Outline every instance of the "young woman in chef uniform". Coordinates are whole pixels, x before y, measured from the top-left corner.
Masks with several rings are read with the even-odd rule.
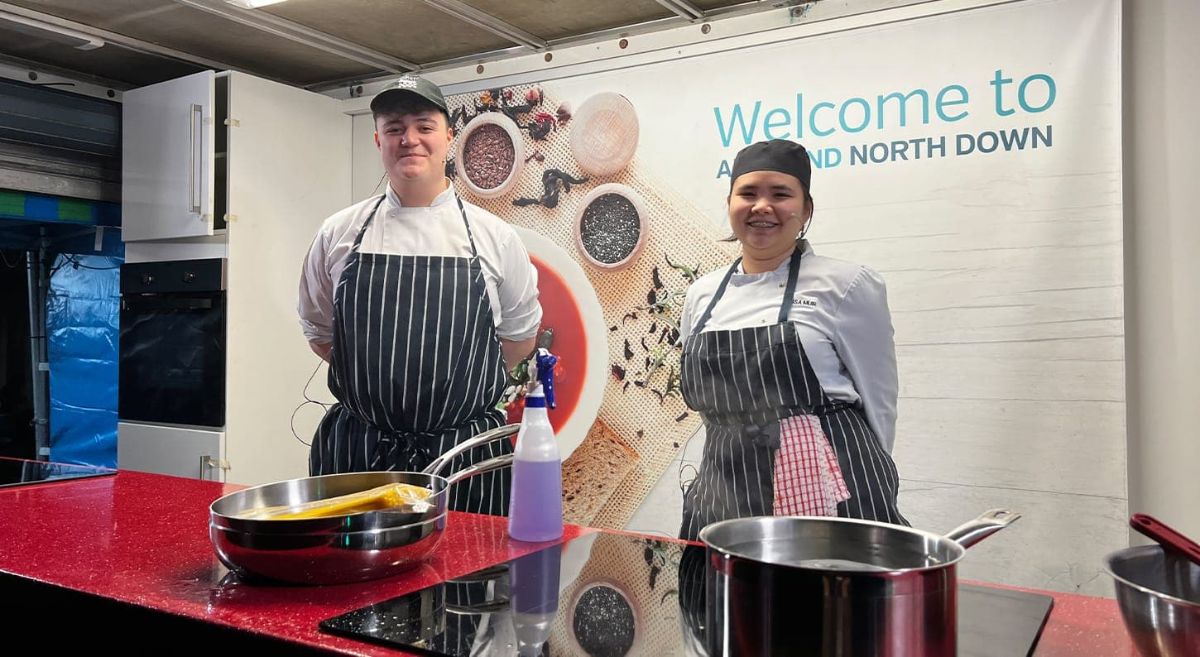
[[[812,221],[811,166],[806,149],[792,141],[776,140],[755,143],[739,152],[733,164],[728,209],[730,225],[742,253],[730,266],[699,278],[688,291],[680,326],[683,347],[681,386],[687,406],[702,414],[707,436],[699,472],[685,491],[681,537],[694,540],[705,525],[730,518],[770,515],[817,515],[851,517],[907,525],[897,506],[898,476],[890,452],[894,439],[897,387],[893,333],[883,279],[868,267],[819,255],[804,237]]]

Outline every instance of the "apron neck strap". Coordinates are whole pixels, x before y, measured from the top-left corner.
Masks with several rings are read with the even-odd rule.
[[[790,312],[797,283],[799,266],[803,253],[801,245],[797,245],[790,257],[787,283],[778,315],[777,323],[785,322]],[[730,279],[742,262],[742,258],[738,257],[731,265],[720,282],[715,294],[702,315],[692,330],[692,334],[699,334],[710,318],[713,309],[719,300],[723,297]]]
[[[357,252],[361,248],[361,243],[366,231],[386,197],[386,192],[374,205],[367,219],[358,233],[354,242],[353,251]],[[478,256],[478,254],[469,222],[466,215],[465,208],[460,196],[455,191],[455,198],[464,224],[471,249],[471,254],[473,258]]]
[[[375,204],[363,225],[356,236],[352,251],[357,252],[360,248],[363,237],[368,227],[371,223],[378,209],[387,196],[385,192]]]
[[[466,231],[471,248],[472,257],[478,257],[476,246],[473,238],[473,234],[465,211],[465,208],[460,196],[455,191],[455,196]]]
[[[793,252],[789,263],[788,278],[779,313],[777,323],[784,323],[787,319],[794,302],[794,296],[797,284],[799,265],[803,254],[802,245],[798,243]]]

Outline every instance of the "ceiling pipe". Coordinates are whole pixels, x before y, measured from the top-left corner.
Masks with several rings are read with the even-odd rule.
[[[244,9],[232,5],[222,0],[174,0],[178,4],[185,5],[312,48],[391,73],[401,73],[418,68],[418,64],[351,42],[318,30],[258,10]]]
[[[43,23],[85,34],[131,51],[168,58],[203,67],[219,70],[244,70],[240,67],[236,66],[137,39],[113,32],[93,27],[9,3],[0,2],[0,11],[25,18],[33,19]]]
[[[421,0],[426,4],[460,20],[468,23],[509,40],[519,45],[536,50],[545,50],[549,45],[546,40],[524,31],[495,17],[458,0]]]
[[[680,16],[692,20],[702,19],[705,15],[704,11],[694,5],[688,0],[656,0],[659,4]]]

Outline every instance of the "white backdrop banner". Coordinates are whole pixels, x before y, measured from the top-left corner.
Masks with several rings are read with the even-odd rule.
[[[1103,552],[1124,545],[1125,484],[1120,155],[1120,4],[1115,0],[1028,0],[907,21],[751,46],[544,82],[549,115],[563,100],[576,109],[598,92],[616,92],[630,100],[639,123],[636,156],[625,175],[672,208],[698,235],[697,257],[669,249],[690,248],[675,224],[651,222],[648,229],[668,256],[718,265],[727,253],[712,240],[728,231],[725,207],[732,157],[748,143],[771,138],[798,140],[812,153],[815,222],[809,236],[817,252],[871,266],[886,278],[896,332],[901,392],[895,456],[904,485],[900,507],[917,526],[944,531],[990,507],[1007,506],[1026,513],[1026,520],[972,552],[968,573],[1014,583],[1102,593],[1109,587],[1096,577]],[[552,165],[576,176],[581,172],[565,154],[571,121],[543,141],[526,136],[526,153],[547,156],[526,165],[521,188],[486,205],[508,220],[552,237],[596,179],[564,195],[557,210],[514,205],[516,196],[538,196],[544,171]],[[586,269],[611,326],[608,367],[631,361],[621,324],[647,292],[642,285],[587,267],[564,235],[563,244]],[[620,500],[626,507],[640,501],[682,442],[672,437],[658,454],[615,405],[623,385],[610,379],[600,413],[646,460],[660,464],[639,474],[642,494]],[[680,423],[682,408],[658,401],[651,410]],[[479,93],[452,98],[460,108],[480,104]],[[678,518],[661,521],[660,531],[676,532]]]

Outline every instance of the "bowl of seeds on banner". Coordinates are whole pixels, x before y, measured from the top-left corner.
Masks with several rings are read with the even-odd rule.
[[[629,265],[635,260],[646,240],[648,225],[646,203],[632,187],[617,183],[606,183],[596,187],[584,197],[578,207],[574,224],[575,241],[579,252],[588,263],[599,268],[609,270],[619,270]]]
[[[472,193],[481,198],[496,198],[508,192],[520,175],[524,162],[524,143],[519,129],[513,120],[499,112],[482,112],[466,124],[457,142],[456,162],[459,178]]]

